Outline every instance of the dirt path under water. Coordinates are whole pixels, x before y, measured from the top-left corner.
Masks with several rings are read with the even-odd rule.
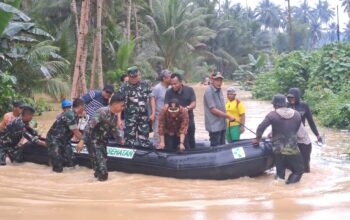
[[[92,175],[92,171],[84,167],[68,168],[61,174],[53,173],[49,167],[29,163],[21,164],[9,164],[4,167],[0,167],[0,219],[8,220],[13,219],[48,219],[52,220],[65,219],[168,219],[192,219],[196,220],[209,219],[319,219],[348,219],[350,215],[350,164],[345,159],[345,152],[350,148],[349,143],[350,136],[348,132],[342,132],[324,128],[320,128],[321,132],[326,134],[326,146],[322,148],[314,146],[312,156],[312,173],[303,176],[302,181],[298,184],[287,186],[282,182],[273,180],[274,172],[273,170],[262,176],[255,178],[244,178],[221,181],[195,180],[179,180],[175,179],[116,172],[111,172],[109,180],[103,183],[97,182]],[[239,91],[238,96],[247,106],[247,127],[254,130],[264,117],[271,109],[271,103],[251,100],[249,92]],[[202,99],[205,88],[197,86],[195,90],[197,95],[196,124],[198,137],[207,138],[207,133],[204,129],[204,124]],[[58,112],[49,112],[38,118],[40,130],[45,131],[51,124]],[[242,138],[250,138],[255,136],[246,130]]]

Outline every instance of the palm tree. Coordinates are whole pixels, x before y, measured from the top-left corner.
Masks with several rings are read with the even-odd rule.
[[[335,13],[333,8],[330,8],[330,6],[327,0],[323,1],[319,0],[319,1],[316,7],[315,12],[320,20],[321,23],[328,24],[331,19],[335,16]]]
[[[90,0],[83,0],[82,3],[79,29],[80,29],[77,46],[75,63],[73,76],[72,85],[71,97],[74,98],[79,97],[79,96],[87,91],[85,77],[86,66],[87,52],[86,35],[88,34],[89,26]]]
[[[350,22],[348,22],[344,31],[344,40],[350,43]]]
[[[329,41],[332,42],[336,41],[337,39],[337,24],[334,22],[333,22],[329,25],[328,29],[329,29],[328,33],[329,37]]]
[[[214,37],[216,37],[214,31],[208,28],[203,26],[205,20],[209,15],[205,14],[206,8],[195,8],[191,7],[193,1],[185,0],[156,0],[152,3],[153,8],[151,16],[147,16],[147,18],[150,23],[153,33],[154,40],[159,49],[159,55],[163,58],[164,68],[172,68],[176,66],[177,60],[181,60],[184,53],[191,53],[197,49],[206,48],[205,42]]]
[[[348,13],[349,18],[350,16],[350,0],[342,0],[342,5],[344,8],[344,12]]]
[[[270,0],[262,0],[258,5],[255,10],[256,15],[256,19],[263,24],[265,28],[271,28],[276,30],[280,27],[281,23],[282,16],[281,15],[281,7],[270,2]]]
[[[294,10],[294,17],[299,20],[306,24],[308,24],[310,22],[311,12],[312,10],[308,3],[308,0],[304,0],[304,1],[299,7],[295,7]]]
[[[311,19],[310,28],[311,38],[312,48],[315,48],[317,44],[320,40],[322,36],[322,25],[320,21],[316,18],[312,18],[314,19]]]

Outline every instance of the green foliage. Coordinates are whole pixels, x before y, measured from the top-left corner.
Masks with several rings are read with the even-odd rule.
[[[331,90],[336,93],[340,91],[344,83],[350,86],[350,45],[346,43],[336,43],[324,46],[320,52],[322,54],[320,60],[319,64],[313,73],[312,78],[310,81],[311,87],[327,88]]]
[[[339,128],[350,128],[350,70],[350,45],[345,43],[337,43],[325,46],[317,51],[311,53],[307,53],[296,51],[280,57],[275,64],[273,71],[259,75],[255,83],[253,92],[253,96],[260,99],[271,99],[274,94],[279,93],[286,94],[289,88],[294,87],[299,87],[302,93],[305,93],[304,100],[306,100],[314,113],[318,116],[320,122],[325,126]]]
[[[254,98],[265,100],[271,100],[274,95],[279,91],[279,88],[278,81],[277,81],[273,72],[267,72],[269,73],[265,73],[258,75],[256,81],[255,79],[255,84],[254,84],[252,93]]]
[[[0,73],[0,114],[1,116],[6,112],[10,110],[10,104],[12,99],[16,97],[15,87],[16,83],[16,78],[7,73]]]
[[[15,13],[21,16],[27,16],[19,10],[17,8],[20,6],[21,0],[5,0],[4,2],[0,2],[0,36],[2,36],[3,32],[7,26],[9,22],[12,18],[14,13]]]
[[[279,93],[286,94],[289,88],[296,87],[300,88],[301,92],[303,93],[307,87],[311,72],[315,64],[309,61],[315,60],[317,56],[312,54],[307,54],[298,50],[293,52],[282,56],[276,61],[274,69],[271,72],[263,74],[257,78],[255,88],[254,86],[253,95],[257,98],[270,99],[274,94]]]
[[[343,128],[350,129],[350,87],[343,87],[338,94],[333,93],[330,89],[319,89],[315,88],[312,90],[308,90],[305,96],[308,102],[317,115],[319,120],[324,126],[336,128]]]

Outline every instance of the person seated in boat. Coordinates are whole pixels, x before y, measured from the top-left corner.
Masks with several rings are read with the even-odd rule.
[[[100,181],[104,181],[108,179],[107,162],[107,146],[109,137],[112,136],[121,144],[124,144],[124,141],[121,136],[118,129],[118,114],[120,114],[124,108],[124,96],[119,91],[112,96],[110,101],[109,106],[98,109],[88,123],[83,134],[81,141],[77,144],[76,149],[79,154],[82,150],[85,143],[86,143],[94,171],[95,171],[94,176]]]
[[[81,99],[77,99],[73,101],[73,109],[69,109],[61,114],[56,120],[49,130],[47,135],[46,142],[48,146],[48,155],[52,165],[52,170],[59,173],[63,171],[64,166],[70,167],[74,166],[74,154],[70,143],[73,136],[80,141],[81,135],[78,125],[79,119],[84,113],[84,101]]]
[[[226,137],[227,142],[231,143],[231,142],[240,140],[240,135],[244,132],[245,116],[245,107],[243,103],[239,100],[236,97],[236,91],[234,87],[229,87],[227,90],[227,97],[228,101],[227,101],[225,106],[227,114],[235,118],[236,120],[232,122],[232,121],[227,120],[227,124]]]
[[[261,138],[264,132],[269,125],[273,126],[272,127],[272,145],[276,168],[277,173],[276,178],[285,179],[285,171],[288,167],[292,172],[285,183],[288,184],[299,182],[302,176],[304,169],[303,159],[300,153],[297,143],[297,134],[299,130],[300,126],[302,122],[300,114],[296,111],[292,109],[287,107],[286,96],[278,94],[274,96],[272,103],[276,111],[271,111],[265,118],[262,123],[258,127],[256,133],[256,139],[253,140],[253,144],[259,144]]]
[[[38,145],[46,146],[45,142],[40,140],[38,133],[28,125],[32,119],[35,112],[34,108],[26,105],[22,107],[22,112],[20,116],[14,119],[11,123],[6,126],[4,130],[0,132],[0,165],[6,165],[6,155],[8,155],[11,161],[21,162],[22,158],[22,153],[23,149],[20,143],[23,138],[35,144],[40,144]]]
[[[22,112],[22,108],[24,104],[23,102],[18,100],[19,101],[14,101],[12,104],[12,111],[7,113],[3,116],[3,120],[0,123],[0,131],[4,129],[5,129],[5,127],[17,117],[20,116],[21,112]]]
[[[168,105],[164,107],[160,112],[159,119],[159,123],[158,130],[160,138],[160,141],[158,149],[164,149],[165,147],[168,149],[175,149],[179,148],[180,151],[184,151],[185,147],[184,143],[186,134],[187,134],[189,123],[189,117],[187,109],[179,105],[179,101],[176,99],[172,99],[167,103]]]

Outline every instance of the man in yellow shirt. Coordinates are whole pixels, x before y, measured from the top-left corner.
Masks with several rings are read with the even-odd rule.
[[[236,98],[236,91],[234,87],[229,87],[227,90],[227,96],[228,100],[225,106],[227,114],[235,118],[236,120],[232,122],[228,121],[227,122],[226,139],[229,143],[240,139],[240,134],[244,133],[245,115],[245,108],[244,104],[237,99]]]

